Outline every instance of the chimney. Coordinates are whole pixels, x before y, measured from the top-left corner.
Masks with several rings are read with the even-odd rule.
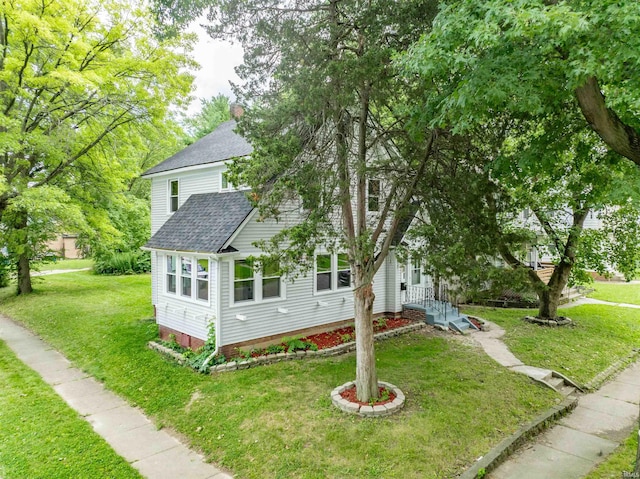
[[[231,103],[229,109],[230,114],[230,118],[233,119],[237,120],[243,115],[244,111],[243,107],[239,104],[235,103]]]

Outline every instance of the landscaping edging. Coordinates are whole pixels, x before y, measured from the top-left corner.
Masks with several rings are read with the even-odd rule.
[[[392,402],[380,405],[362,405],[349,401],[341,396],[342,392],[355,386],[355,381],[350,381],[334,389],[330,395],[332,402],[336,407],[347,413],[359,415],[365,417],[376,417],[387,416],[396,413],[404,406],[405,400],[405,396],[399,388],[387,382],[378,381],[378,386],[383,387],[390,391],[396,396]]]
[[[618,373],[637,360],[640,353],[640,349],[634,349],[628,356],[617,361],[593,378],[593,379],[583,386],[583,390],[592,391],[599,389],[605,382]]]
[[[343,354],[355,350],[355,342],[354,341],[315,351],[310,350],[298,351],[287,353],[284,352],[245,359],[241,358],[221,364],[209,367],[209,373],[220,372],[225,372],[251,368],[256,366],[297,359],[303,359],[309,357],[328,357]],[[378,340],[385,339],[416,331],[426,327],[426,323],[415,323],[375,334],[373,339]],[[186,365],[187,361],[183,355],[165,346],[154,341],[148,341],[148,347],[157,351],[177,361],[179,364]]]
[[[569,397],[560,404],[549,409],[521,428],[516,432],[502,441],[495,447],[485,455],[480,458],[474,465],[459,476],[459,479],[481,479],[488,473],[496,468],[506,459],[528,440],[550,427],[554,422],[564,416],[578,405],[578,398],[573,397]]]

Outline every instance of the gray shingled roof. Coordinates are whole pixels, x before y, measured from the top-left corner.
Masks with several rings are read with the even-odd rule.
[[[155,249],[190,252],[219,253],[224,245],[240,226],[253,209],[243,190],[237,192],[197,194],[191,195],[187,200],[153,236],[144,247]]]
[[[249,155],[252,151],[251,145],[242,137],[233,131],[236,125],[236,120],[230,120],[217,127],[214,131],[157,165],[148,170],[141,175],[142,177],[158,173],[174,170],[181,168],[214,163],[238,157]]]

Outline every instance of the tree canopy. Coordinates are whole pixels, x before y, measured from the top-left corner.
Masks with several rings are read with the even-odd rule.
[[[436,19],[432,30],[413,46],[403,60],[406,71],[422,81],[429,93],[422,105],[422,113],[432,125],[448,126],[460,133],[473,125],[482,124],[498,113],[545,116],[566,107],[581,113],[583,118],[612,150],[640,165],[640,90],[637,81],[640,70],[640,58],[637,54],[640,47],[640,4],[634,0],[591,0],[583,1],[517,0],[506,2],[498,0],[456,0],[444,4]]]
[[[96,221],[82,218],[78,211],[90,212],[103,193],[127,184],[139,170],[139,158],[134,155],[117,156],[111,153],[124,151],[122,145],[145,136],[147,125],[167,132],[165,122],[173,105],[178,106],[188,98],[192,77],[180,69],[194,64],[176,49],[189,45],[178,36],[167,42],[158,41],[152,36],[153,20],[143,9],[132,8],[125,2],[100,3],[81,0],[56,0],[44,3],[31,0],[3,2],[0,18],[0,151],[0,218],[10,251],[18,260],[19,286],[21,292],[30,292],[29,260],[37,252],[33,247],[53,231],[62,232],[65,228],[82,229],[83,225],[97,226]],[[55,205],[46,216],[38,217],[37,203]],[[33,237],[35,225],[42,225],[38,241]]]

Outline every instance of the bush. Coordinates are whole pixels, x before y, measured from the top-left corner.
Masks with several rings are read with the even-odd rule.
[[[8,257],[1,253],[0,254],[0,287],[4,287],[8,286],[10,281],[11,267],[11,262]]]
[[[150,272],[151,266],[150,253],[141,251],[133,251],[129,252],[108,252],[95,256],[94,270],[96,274],[111,275],[120,275],[146,273]]]

